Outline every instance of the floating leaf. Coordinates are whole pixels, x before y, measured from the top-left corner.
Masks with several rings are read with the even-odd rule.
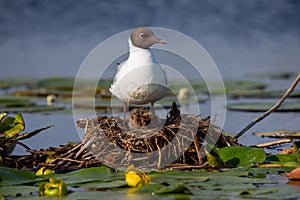
[[[127,185],[125,181],[124,180],[120,180],[104,181],[99,180],[97,181],[90,182],[84,183],[80,183],[80,187],[85,188],[95,188],[99,189],[103,188],[104,189],[113,188],[126,187]]]
[[[3,111],[10,113],[19,113],[17,112],[26,113],[47,113],[57,111],[61,111],[65,109],[65,107],[61,106],[56,106],[38,105],[31,105],[33,106],[23,107],[12,107],[3,109]]]
[[[14,187],[18,194],[26,194],[37,195],[38,187],[32,187],[37,181],[48,180],[50,177],[55,178],[59,178],[81,188],[69,188],[73,191],[65,198],[76,199],[95,199],[105,195],[106,199],[121,199],[126,198],[130,199],[134,198],[138,199],[169,198],[176,199],[196,198],[194,199],[203,198],[221,199],[223,198],[238,199],[242,197],[254,199],[259,197],[260,199],[289,198],[297,199],[300,195],[296,191],[294,187],[286,184],[283,184],[274,180],[258,178],[249,178],[249,176],[247,168],[241,168],[233,169],[208,171],[204,170],[186,171],[176,171],[178,170],[167,171],[151,172],[150,175],[153,182],[140,188],[129,188],[125,186],[124,174],[112,172],[109,168],[105,167],[96,167],[98,168],[84,169],[64,174],[54,174],[43,177],[31,177],[20,182],[18,172],[22,170],[13,170],[6,168],[5,169],[13,172],[8,175],[5,171],[7,175],[3,177],[0,169],[0,176],[3,180],[0,184],[0,194],[10,198],[17,194],[7,187]],[[274,172],[279,169],[270,169],[250,168],[252,174],[258,174]],[[16,179],[13,183],[19,183],[23,182],[29,188],[22,190],[23,185],[18,185],[8,186],[2,185],[9,179]],[[276,176],[285,178],[284,176],[276,175]],[[33,172],[29,172],[32,176]],[[11,184],[13,181],[9,180]]]
[[[33,105],[33,104],[30,100],[29,98],[17,97],[13,97],[1,96],[0,101],[0,105],[1,111],[3,108],[18,107],[25,107]]]
[[[113,173],[111,173],[110,168],[103,166],[99,167],[95,167],[83,169],[72,172],[65,174],[57,174],[49,175],[49,177],[58,178],[63,179],[64,180],[66,184],[79,185],[82,183],[92,182],[97,181],[109,181],[113,179]],[[123,178],[123,173],[122,176]]]
[[[225,91],[210,91],[210,93],[215,93],[217,94],[222,93],[220,94],[225,93],[236,90],[240,90],[238,91],[245,90],[263,89],[267,88],[265,83],[251,81],[237,80],[227,80],[223,82],[225,86]],[[191,88],[193,89],[196,94],[209,94],[206,83],[202,81],[190,81]],[[175,82],[170,81],[169,86],[171,90],[178,93],[178,91],[182,88],[186,87],[186,85],[181,83]],[[223,83],[211,83],[217,85],[215,86],[223,85]]]
[[[42,179],[36,177],[34,172],[27,171],[23,170],[18,170],[5,167],[0,167],[0,184],[1,186],[6,185],[16,185],[28,183],[32,183]]]
[[[241,103],[233,103],[228,105],[227,108],[230,110],[240,111],[257,112],[262,112],[266,111],[274,105],[274,103],[268,102],[254,102],[248,103],[245,102]],[[275,111],[280,112],[299,112],[300,110],[300,102],[298,101],[294,102],[289,102],[284,104],[277,110]]]
[[[210,149],[210,152],[206,152],[206,155],[209,166],[224,166],[224,164],[221,159],[219,155],[218,150],[215,146],[211,147],[208,147],[208,143],[205,147],[205,151],[206,149]]]
[[[266,156],[265,152],[261,149],[254,148],[248,147],[237,146],[234,146],[230,147],[225,147],[218,150],[219,155],[223,162],[228,166],[233,167],[250,166],[254,163],[261,163],[265,161],[266,157]]]
[[[298,162],[298,159],[296,155],[294,154],[275,154],[277,155],[272,155],[267,157],[266,160],[267,161],[269,162],[282,164],[288,162]]]
[[[74,83],[75,78],[63,77],[53,77],[51,78],[46,78],[39,80],[38,85],[38,87],[44,88],[48,88],[65,89],[70,89],[72,90]]]
[[[286,92],[282,90],[263,90],[259,89],[261,90],[233,90],[227,93],[227,95],[233,98],[242,98],[240,97],[249,98],[279,98]],[[300,97],[300,90],[294,90],[290,95],[289,97]]]
[[[17,185],[11,186],[2,186],[1,184],[0,191],[0,198],[4,196],[18,197],[23,196],[29,196],[38,191],[38,187],[32,186],[21,185],[15,186]]]
[[[15,87],[23,86],[34,87],[36,85],[37,81],[36,79],[19,79],[21,78],[15,79],[15,78],[13,79],[2,79],[0,83],[0,88],[3,89],[7,89]]]
[[[169,186],[162,188],[156,191],[155,194],[170,194],[168,193],[176,194],[180,193],[184,194],[191,193],[189,189],[183,185],[179,184],[180,185]]]
[[[297,76],[298,72],[285,72],[279,71],[281,72],[272,72],[264,73],[254,74],[250,74],[250,76],[258,78],[268,78],[273,80],[274,79],[286,79]]]

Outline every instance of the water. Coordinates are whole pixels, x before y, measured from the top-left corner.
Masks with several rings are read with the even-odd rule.
[[[242,78],[249,72],[281,70],[299,70],[300,31],[299,18],[300,3],[295,0],[282,1],[278,0],[254,1],[249,0],[241,2],[237,0],[232,0],[228,2],[212,1],[203,1],[189,0],[184,2],[167,0],[143,2],[137,0],[125,1],[100,1],[92,0],[84,2],[76,2],[69,0],[59,0],[54,3],[50,0],[39,1],[35,0],[1,0],[0,5],[0,60],[1,72],[0,77],[23,76],[38,77],[59,76],[75,76],[78,68],[85,57],[93,47],[105,39],[120,32],[140,26],[164,27],[179,31],[192,37],[205,47],[219,67],[224,77],[235,77]]]
[[[216,63],[224,79],[249,79],[249,73],[258,73],[274,71],[300,71],[300,22],[300,2],[296,0],[283,1],[279,0],[248,0],[244,1],[232,0],[224,2],[215,0],[205,1],[190,0],[186,1],[155,0],[146,2],[137,0],[127,1],[116,1],[112,0],[102,1],[93,0],[85,1],[58,0],[54,2],[49,0],[40,1],[36,0],[1,0],[0,5],[0,79],[24,77],[35,78],[58,76],[74,77],[81,63],[88,54],[98,43],[115,34],[138,26],[163,27],[179,31],[191,37],[200,43],[208,52]],[[52,124],[56,126],[47,132],[47,141],[41,136],[26,141],[33,149],[51,145],[55,146],[79,139],[74,126],[72,116],[66,115],[38,115],[24,114],[28,125],[25,130],[33,130],[43,125]],[[279,128],[299,129],[299,115],[295,113],[272,114],[272,115],[255,127],[254,131],[263,130],[275,130]],[[224,129],[230,132],[237,132],[247,123],[257,116],[257,113],[228,112]],[[248,135],[240,140],[248,145],[259,141]],[[283,85],[287,87],[292,80],[286,80]],[[280,83],[279,87],[283,87]]]

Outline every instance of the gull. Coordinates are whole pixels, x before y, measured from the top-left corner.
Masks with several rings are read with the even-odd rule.
[[[110,92],[119,99],[124,102],[124,121],[125,123],[127,107],[129,103],[137,105],[141,105],[151,103],[151,111],[154,117],[154,103],[167,95],[168,89],[167,80],[165,71],[162,67],[156,60],[150,48],[153,44],[167,44],[164,40],[157,38],[152,31],[147,28],[139,27],[132,31],[128,40],[129,46],[129,54],[128,59],[120,64],[114,79],[113,83],[110,88]]]

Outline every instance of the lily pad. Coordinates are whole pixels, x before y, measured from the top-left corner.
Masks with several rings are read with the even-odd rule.
[[[54,174],[41,177],[35,177],[33,172],[4,168],[0,168],[0,177],[2,178],[0,190],[1,195],[12,198],[19,194],[24,198],[31,198],[37,195],[38,188],[36,186],[38,181],[48,180],[50,177],[63,179],[68,186],[69,190],[73,191],[66,196],[60,198],[63,199],[96,199],[100,196],[105,196],[105,199],[121,199],[126,198],[130,199],[134,198],[139,199],[162,199],[166,198],[179,199],[195,198],[222,199],[233,199],[248,198],[253,199],[258,197],[262,199],[279,198],[299,198],[300,196],[295,187],[286,184],[278,183],[277,181],[263,178],[249,178],[249,173],[247,168],[242,168],[223,170],[215,170],[211,171],[203,170],[187,171],[165,170],[153,172],[149,172],[152,182],[148,185],[137,188],[130,188],[125,186],[124,172],[115,172],[106,167],[95,167],[62,174]],[[251,173],[267,173],[273,170],[259,169],[251,169]],[[14,187],[18,194],[11,189]],[[72,185],[77,187],[70,187]]]
[[[226,94],[233,98],[242,98],[240,97],[249,98],[279,98],[286,92],[282,90],[263,90],[259,89],[261,90],[232,90]],[[290,95],[289,97],[300,97],[300,90],[294,90]]]
[[[264,89],[266,88],[266,84],[261,82],[252,81],[244,80],[226,80],[228,81],[224,81],[225,86],[227,91],[236,90],[249,90],[260,89]]]
[[[72,96],[72,89],[68,90],[49,89],[47,89],[41,88],[43,89],[31,89],[21,90],[17,90],[11,93],[12,96],[17,97],[39,97],[44,98],[50,95],[54,95],[61,98],[71,98]]]
[[[78,185],[80,187],[81,183],[85,183],[99,181],[103,182],[104,181],[111,181],[119,174],[112,172],[110,168],[103,166],[101,167],[95,167],[84,169],[79,170],[65,174],[52,174],[45,176],[48,177],[63,179],[64,180],[66,184]],[[122,177],[123,179],[123,175],[122,173]]]
[[[65,107],[61,106],[56,106],[38,105],[31,105],[33,106],[23,107],[15,107],[3,108],[2,110],[3,112],[12,113],[47,113],[56,111],[60,111],[65,109]]]
[[[294,154],[275,154],[277,155],[272,155],[267,157],[266,160],[267,161],[274,163],[278,163],[282,164],[288,162],[298,162],[298,159],[296,155]]]
[[[170,186],[165,187],[160,189],[155,192],[157,194],[167,194],[171,193],[176,194],[180,193],[184,194],[191,193],[191,192],[186,186],[179,184],[178,185]]]
[[[7,196],[17,197],[22,196],[29,196],[34,193],[37,193],[38,188],[34,186],[30,186],[22,185],[17,186],[13,185],[15,186],[1,186],[0,189],[0,197]]]
[[[63,77],[54,77],[50,78],[40,79],[37,86],[41,88],[51,88],[67,90],[72,90],[74,83],[75,78]]]
[[[227,108],[230,110],[239,111],[258,112],[262,112],[266,111],[274,105],[274,103],[268,102],[244,102],[240,103],[233,103],[228,105]],[[293,102],[287,102],[282,105],[278,110],[275,111],[280,112],[300,112],[300,101],[297,101]]]
[[[286,79],[297,76],[297,74],[300,72],[285,72],[279,71],[281,72],[274,72],[264,73],[254,74],[250,74],[250,76],[258,78],[262,78],[277,79]]]
[[[3,89],[7,89],[15,87],[19,87],[23,86],[32,87],[35,85],[36,85],[37,81],[36,79],[27,79],[19,78],[16,78],[12,79],[4,79],[4,80],[2,79],[0,83],[0,88]]]
[[[219,155],[221,159],[227,166],[234,167],[241,167],[241,166],[245,167],[250,166],[254,163],[261,163],[265,161],[266,157],[264,150],[255,148],[238,146],[235,146],[231,147],[225,147],[218,150]]]
[[[33,183],[40,180],[43,180],[43,178],[40,178],[36,177],[34,172],[27,171],[23,170],[18,170],[4,167],[0,167],[0,184],[1,186],[8,185],[17,185],[22,184]]]
[[[219,94],[227,93],[231,91],[252,90],[264,89],[266,88],[266,84],[264,83],[252,81],[236,80],[225,80],[224,83],[225,87],[225,91],[210,91],[213,93]],[[195,92],[197,94],[208,94],[208,91],[206,83],[202,81],[191,81],[190,83],[192,88]],[[173,91],[178,92],[180,88],[184,87],[186,86],[179,83],[171,81],[169,85],[170,89]],[[219,83],[214,83],[217,84],[221,84]]]
[[[33,104],[29,98],[15,97],[1,96],[0,99],[0,109],[4,108],[15,107],[24,107],[33,105]]]

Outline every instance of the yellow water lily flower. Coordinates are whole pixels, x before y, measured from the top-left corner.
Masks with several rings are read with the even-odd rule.
[[[128,186],[135,187],[140,187],[144,185],[148,185],[150,182],[150,176],[139,169],[134,167],[134,165],[130,165],[127,169],[125,175],[126,182]]]
[[[42,182],[39,187],[39,195],[42,196],[46,196],[57,197],[65,195],[68,193],[68,190],[66,185],[62,179],[49,178],[49,182]]]
[[[44,167],[40,168],[35,174],[37,176],[41,176],[55,173],[53,170],[47,169]]]

